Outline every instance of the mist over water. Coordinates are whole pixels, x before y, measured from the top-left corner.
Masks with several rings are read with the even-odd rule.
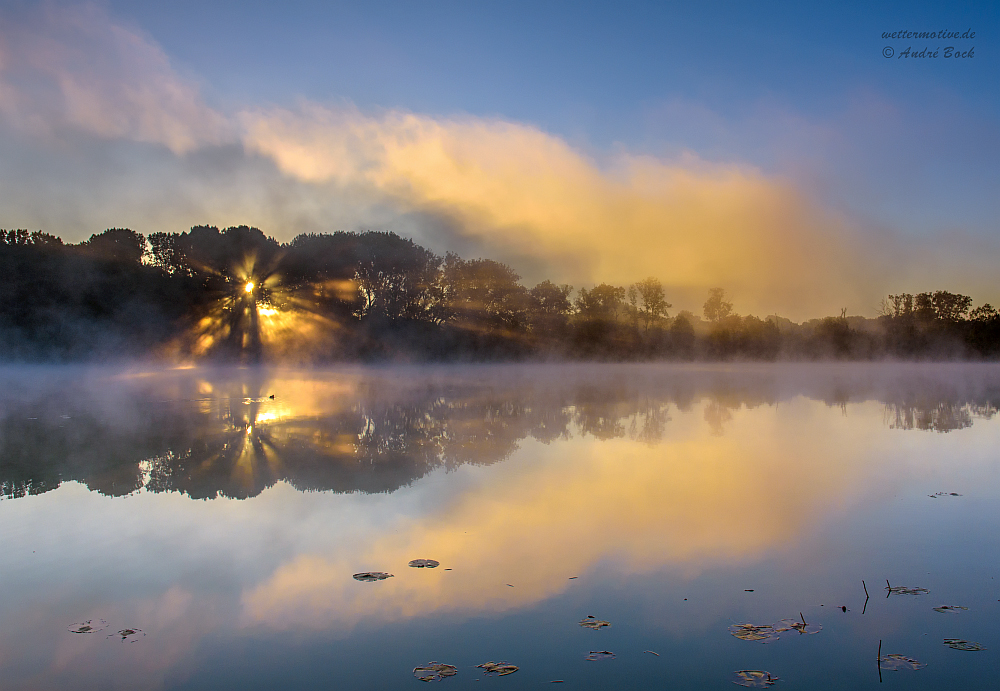
[[[505,660],[521,668],[501,682],[520,688],[560,679],[583,688],[676,684],[683,688],[723,688],[735,670],[759,669],[808,688],[878,685],[876,651],[904,654],[928,665],[916,672],[881,672],[913,688],[990,688],[995,660],[996,554],[1000,367],[993,365],[706,365],[336,367],[331,369],[233,368],[146,371],[75,367],[25,367],[0,370],[0,576],[9,594],[0,607],[0,669],[8,688],[276,688],[395,688],[415,684],[411,669],[434,660],[456,665],[460,673],[442,682],[458,688],[483,677],[476,664]],[[730,636],[733,623],[770,624],[800,615],[821,631],[764,645]],[[976,641],[988,650],[964,653],[943,646],[944,637]],[[885,582],[929,589],[929,595],[885,595]],[[363,584],[350,576],[367,570],[393,573],[386,581]],[[73,634],[71,624],[107,621],[101,633]],[[577,625],[588,614],[612,623],[597,632]],[[615,660],[586,661],[591,650],[612,650]],[[107,635],[131,627],[144,635],[124,641]],[[408,568],[418,557],[440,561],[437,569]],[[950,614],[932,610],[939,605],[969,607]]]

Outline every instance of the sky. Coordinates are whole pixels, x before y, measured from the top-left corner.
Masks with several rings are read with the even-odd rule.
[[[391,230],[434,249],[507,261],[531,285],[546,278],[579,286],[660,278],[676,308],[698,312],[709,287],[727,288],[737,312],[802,319],[841,312],[873,316],[883,294],[945,289],[1000,303],[994,270],[1000,257],[1000,60],[1000,6],[995,3],[502,2],[11,2],[0,0],[0,227],[43,230],[75,242],[110,227],[179,233],[196,224],[255,225],[282,242],[306,231]],[[957,32],[954,38],[882,38],[898,31]]]

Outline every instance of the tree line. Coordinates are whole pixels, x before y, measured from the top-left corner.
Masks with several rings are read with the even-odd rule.
[[[251,227],[196,226],[186,232],[143,235],[128,228],[112,228],[74,245],[41,231],[0,231],[0,345],[8,359],[63,360],[150,356],[256,362],[285,355],[275,349],[276,338],[294,342],[302,324],[310,324],[310,347],[294,350],[296,359],[310,361],[431,361],[551,359],[624,360],[763,359],[994,358],[1000,351],[1000,315],[988,304],[972,309],[971,297],[942,291],[884,297],[875,320],[841,314],[797,324],[776,315],[762,317],[735,314],[732,302],[721,287],[710,290],[700,316],[686,310],[673,314],[662,282],[653,276],[624,287],[605,283],[582,289],[546,280],[528,288],[511,266],[489,259],[465,259],[451,252],[441,256],[395,233],[371,231],[300,235],[284,244]]]

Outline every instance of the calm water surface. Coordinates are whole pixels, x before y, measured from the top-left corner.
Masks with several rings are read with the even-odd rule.
[[[916,671],[881,671],[881,688],[995,688],[1000,667],[1000,463],[1000,367],[986,365],[832,366],[615,366],[133,371],[27,367],[0,371],[0,686],[6,689],[422,689],[412,668],[433,661],[455,665],[459,673],[440,682],[446,688],[728,689],[737,670],[763,670],[779,678],[776,689],[876,688],[880,685],[877,655],[900,654],[927,665]],[[775,625],[782,620],[806,621],[812,634],[791,630],[768,642],[741,640],[729,632],[734,624]],[[475,666],[489,661],[514,663],[519,671],[496,679]],[[351,576],[369,570],[395,574],[382,582],[360,582]],[[946,638],[977,642],[981,652],[949,649]],[[886,593],[886,583],[927,590],[927,594]],[[589,615],[612,624],[597,631],[578,625]],[[441,562],[434,570],[407,567],[419,557]],[[586,660],[590,651],[611,651],[615,659]],[[87,620],[98,632],[72,633]]]

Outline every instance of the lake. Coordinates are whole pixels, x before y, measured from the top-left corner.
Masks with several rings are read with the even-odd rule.
[[[698,365],[694,364],[155,370],[11,366],[0,371],[0,583],[0,678],[4,689],[422,689],[418,676],[444,672],[441,688],[730,689],[738,682],[787,688],[996,688],[1000,647],[1000,463],[1000,366],[964,364]],[[511,663],[518,671],[500,676],[476,665]],[[381,580],[357,580],[367,571],[393,574]],[[416,559],[435,560],[438,567],[408,567]]]

